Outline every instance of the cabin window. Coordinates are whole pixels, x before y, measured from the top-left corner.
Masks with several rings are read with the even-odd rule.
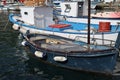
[[[24,12],[25,15],[28,15],[28,12]]]
[[[71,9],[71,8],[70,4],[65,4],[66,9],[65,9],[64,13],[65,12],[69,13]]]

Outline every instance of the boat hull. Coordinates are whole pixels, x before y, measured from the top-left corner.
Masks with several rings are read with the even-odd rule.
[[[101,18],[114,19],[120,19],[120,12],[102,12],[100,13],[92,14],[90,15],[94,18]]]
[[[79,41],[87,42],[86,36],[87,38],[87,33],[84,32],[80,33],[82,32],[77,33],[63,32],[58,32],[57,30],[57,32],[41,29],[39,29],[31,27],[21,26],[19,29],[20,32],[24,34],[25,34],[29,31],[30,34],[48,34],[55,35],[67,38]],[[90,38],[91,42],[91,43],[96,44],[105,45],[109,45],[114,46],[115,44],[116,38],[117,40],[118,32],[108,32],[102,33],[103,32],[96,34],[91,34],[91,40]],[[20,25],[17,24],[13,25],[14,30],[15,29],[16,30],[16,27],[19,27],[19,26]],[[15,28],[14,25],[15,26],[16,26]]]
[[[111,51],[102,52],[104,53],[103,55],[99,55],[99,51],[98,54],[96,54],[97,52],[96,53],[91,53],[90,56],[89,54],[88,56],[87,53],[83,53],[83,54],[78,56],[74,55],[70,55],[62,54],[58,52],[57,53],[53,51],[53,52],[46,50],[41,49],[36,47],[35,46],[28,42],[27,43],[27,48],[32,52],[29,54],[33,55],[38,58],[42,61],[46,63],[47,63],[60,67],[74,70],[83,71],[91,72],[96,73],[112,74],[113,71],[116,64],[117,52],[115,50]],[[63,62],[56,61],[53,59],[57,56],[59,56],[66,57],[67,59],[67,60]],[[37,56],[35,56],[35,51],[39,51],[45,54],[44,57],[41,58]],[[94,55],[91,55],[91,54],[92,54]]]
[[[74,39],[75,40],[87,42],[87,38],[86,40],[87,35],[87,31],[78,30],[68,29],[65,30],[69,30],[67,31],[64,30],[63,32],[63,29],[49,28],[50,27],[45,28],[41,29],[43,28],[38,28],[29,24],[25,24],[24,22],[20,22],[13,19],[15,19],[14,16],[15,15],[11,15],[9,16],[10,22],[11,20],[14,24],[13,27],[15,30],[19,30],[21,33],[26,34],[28,30],[30,32],[28,33],[34,34],[32,33],[39,34],[49,34],[65,37],[70,39]],[[92,31],[94,32],[91,31],[91,37],[90,35],[91,39],[91,43],[95,44],[108,45],[114,46],[116,40],[118,35],[118,31],[106,32],[96,32]],[[20,18],[17,19],[21,20]]]

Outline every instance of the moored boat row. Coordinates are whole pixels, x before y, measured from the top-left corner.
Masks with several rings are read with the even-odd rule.
[[[61,2],[61,15],[53,15],[52,8],[50,7],[21,7],[21,15],[10,14],[9,18],[12,23],[14,24],[13,27],[16,30],[20,31],[25,41],[22,42],[22,45],[26,46],[31,52],[31,54],[38,58],[42,61],[46,63],[69,69],[78,70],[101,73],[108,74],[112,74],[115,68],[117,57],[119,53],[120,43],[120,38],[119,19],[115,20],[101,19],[95,19],[90,17],[90,0],[88,0],[88,16],[79,17],[78,15],[72,13],[75,11],[77,12],[74,13],[78,13],[79,10],[83,9],[81,5],[87,5],[82,3],[84,2]]]

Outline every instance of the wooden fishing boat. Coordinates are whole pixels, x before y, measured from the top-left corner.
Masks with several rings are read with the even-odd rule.
[[[50,34],[59,36],[64,37],[75,40],[87,42],[87,23],[77,23],[64,21],[64,22],[65,23],[61,22],[57,24],[53,23],[48,25],[46,25],[46,27],[43,26],[38,23],[43,23],[39,22],[36,23],[40,25],[40,27],[33,25],[23,21],[22,18],[13,14],[12,13],[9,17],[10,21],[14,24],[13,27],[15,30],[19,30],[21,33],[26,34],[27,32],[31,33],[40,34]],[[90,25],[92,26],[90,30],[91,42],[92,43],[104,45],[113,45],[114,47],[115,43],[115,42],[117,38],[120,27],[119,25],[113,26],[110,25],[110,22],[100,22],[100,25],[98,26],[94,26]]]
[[[108,74],[112,74],[114,69],[115,69],[116,61],[118,53],[118,52],[115,47],[113,47],[102,45],[91,45],[80,41],[76,41],[66,38],[65,38],[58,36],[52,35],[34,34],[27,34],[29,35],[24,35],[25,41],[22,42],[22,44],[28,48],[31,52],[30,54],[33,55],[38,58],[44,62],[60,67],[81,71],[85,71],[101,73]]]

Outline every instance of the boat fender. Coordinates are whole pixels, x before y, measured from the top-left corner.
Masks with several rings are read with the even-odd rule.
[[[44,57],[44,53],[40,51],[35,51],[35,56],[42,58]]]
[[[19,30],[20,28],[20,26],[16,24],[15,24],[12,26],[14,30]]]
[[[55,55],[54,60],[60,62],[64,62],[68,59],[66,57],[62,56],[56,56]]]
[[[24,45],[25,47],[27,42],[26,41],[22,41],[21,45],[22,43],[23,47]]]

